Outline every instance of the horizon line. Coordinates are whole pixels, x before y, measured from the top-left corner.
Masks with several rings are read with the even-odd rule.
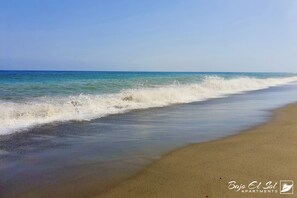
[[[39,69],[41,70],[35,69],[24,70],[22,69],[16,69],[10,70],[4,69],[0,69],[0,72],[6,72],[4,71],[10,72],[8,71],[15,72],[26,72],[24,71],[31,72],[125,72],[129,73],[127,72],[133,73],[131,72],[138,73],[136,72],[149,73],[285,73],[296,74],[297,72],[273,71],[154,71],[136,70],[47,70]]]

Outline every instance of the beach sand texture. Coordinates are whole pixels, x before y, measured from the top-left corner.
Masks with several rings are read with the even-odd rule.
[[[181,198],[185,197],[189,198],[212,197],[218,198],[225,197],[283,197],[279,193],[279,180],[292,180],[297,181],[297,104],[293,104],[284,108],[277,110],[269,122],[246,131],[234,136],[214,141],[190,145],[169,153],[136,175],[97,196],[106,198],[115,197],[124,197],[131,198],[135,197],[150,198],[157,198],[172,197]],[[277,187],[278,193],[243,193],[228,189],[228,182],[233,180],[240,184],[246,185],[255,180],[264,184],[268,181],[278,182]],[[287,197],[295,197],[297,192]]]

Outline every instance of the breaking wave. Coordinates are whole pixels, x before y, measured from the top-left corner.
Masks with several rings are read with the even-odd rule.
[[[297,80],[297,77],[277,78],[269,78],[263,79],[246,77],[242,77],[230,79],[226,79],[214,76],[206,77],[200,83],[186,84],[179,84],[175,83],[170,85],[150,88],[127,89],[115,94],[93,95],[82,94],[77,96],[57,97],[43,97],[24,102],[14,102],[0,101],[0,135],[10,134],[19,131],[28,129],[38,125],[54,122],[60,122],[74,120],[80,121],[98,118],[113,114],[118,114],[137,109],[144,109],[154,107],[161,107],[181,103],[187,103],[207,100],[213,98],[225,97],[232,94],[255,90],[264,89],[270,87],[289,83]]]

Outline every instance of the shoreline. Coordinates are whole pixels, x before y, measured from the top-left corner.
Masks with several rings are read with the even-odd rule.
[[[294,133],[297,129],[297,124],[293,123],[297,118],[297,103],[293,103],[271,111],[273,115],[264,123],[244,130],[237,134],[220,139],[199,143],[194,143],[171,151],[164,155],[159,159],[146,166],[144,169],[125,180],[112,186],[94,197],[140,197],[178,197],[273,197],[279,197],[279,180],[290,180],[297,181],[297,176],[293,175],[297,170],[297,161],[294,154],[297,148],[296,143],[294,146],[294,141],[297,137]],[[255,192],[242,192],[236,189],[227,189],[230,181],[234,181],[239,185],[245,185],[247,190],[248,184],[253,181],[262,182],[260,188],[266,187],[266,182],[270,181],[276,183],[274,188],[267,193]]]

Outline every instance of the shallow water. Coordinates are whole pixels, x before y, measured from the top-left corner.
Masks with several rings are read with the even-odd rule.
[[[62,123],[52,123],[35,128],[31,130],[0,137],[0,192],[2,197],[54,197],[63,197],[68,196],[77,197],[90,196],[96,194],[118,179],[123,179],[140,170],[147,164],[158,158],[163,154],[173,149],[192,143],[207,141],[232,135],[250,127],[265,122],[271,115],[271,110],[293,102],[297,101],[297,84],[292,83],[287,85],[272,87],[267,89],[237,94],[224,98],[211,99],[206,101],[185,104],[181,104],[158,108],[135,110],[127,113],[107,116],[89,121],[73,121]]]
[[[129,72],[25,72],[1,71],[0,76],[0,135],[4,135],[26,131],[45,124],[50,124],[59,122],[76,121],[88,121],[110,115],[125,113],[134,110],[169,106],[175,104],[182,104],[201,101],[205,101],[214,98],[226,97],[231,94],[241,93],[246,91],[259,90],[279,85],[283,85],[297,80],[296,74],[271,73],[161,73]]]

